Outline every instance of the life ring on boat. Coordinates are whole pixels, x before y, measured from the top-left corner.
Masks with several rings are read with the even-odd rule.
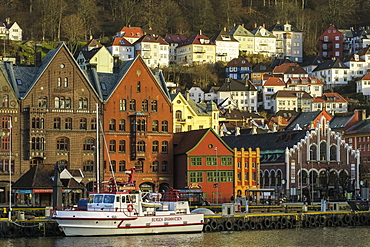
[[[127,208],[128,212],[132,212],[134,209],[134,208],[132,204],[128,204]]]

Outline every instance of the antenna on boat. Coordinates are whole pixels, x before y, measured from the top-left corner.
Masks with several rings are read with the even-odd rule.
[[[99,187],[100,185],[100,174],[99,163],[100,159],[99,150],[100,150],[99,145],[99,107],[97,102],[96,105],[96,124],[97,122],[96,129],[96,165],[95,163],[96,168],[96,172],[97,190],[98,194],[100,191]]]

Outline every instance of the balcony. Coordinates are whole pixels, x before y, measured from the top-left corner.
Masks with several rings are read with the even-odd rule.
[[[205,50],[201,48],[197,48],[196,50],[195,48],[193,52],[196,53],[205,53]]]
[[[216,56],[227,56],[227,53],[216,53]]]
[[[150,46],[143,46],[142,49],[144,51],[150,51],[151,50]]]

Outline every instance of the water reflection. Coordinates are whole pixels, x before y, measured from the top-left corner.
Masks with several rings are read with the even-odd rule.
[[[291,229],[262,231],[220,232],[193,234],[144,235],[130,236],[106,237],[67,237],[63,238],[11,239],[0,239],[0,246],[29,247],[63,247],[67,246],[72,247],[111,247],[128,246],[132,247],[139,246],[151,247],[164,246],[176,246],[193,247],[202,246],[206,247],[211,246],[284,246],[284,247],[295,246],[369,246],[370,240],[370,236],[369,227],[358,227],[336,228]]]

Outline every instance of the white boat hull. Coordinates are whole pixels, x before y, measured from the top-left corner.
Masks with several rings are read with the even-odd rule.
[[[97,236],[120,235],[147,234],[175,233],[194,232],[201,232],[203,228],[204,220],[203,214],[183,214],[148,216],[127,217],[125,214],[121,213],[108,212],[58,211],[53,218],[57,221],[59,225],[63,230],[66,236]]]

